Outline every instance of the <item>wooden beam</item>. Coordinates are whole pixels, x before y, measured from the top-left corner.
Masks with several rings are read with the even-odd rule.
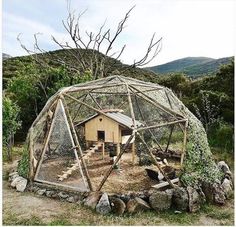
[[[93,186],[92,188],[91,180],[89,176],[87,168],[83,158],[83,153],[79,143],[75,129],[70,115],[63,95],[61,95],[62,102],[64,106],[68,121],[71,131],[75,144],[77,148],[77,150],[79,153],[79,154],[81,161],[82,166],[84,170],[85,177],[87,178],[88,185],[90,190],[93,191]]]
[[[66,96],[74,100],[75,101],[84,105],[90,109],[98,113],[107,117],[108,118],[110,118],[106,115],[107,114],[102,111],[93,107],[88,104],[76,99],[76,98],[73,97],[67,94],[64,94],[64,96]],[[133,129],[131,127],[125,126],[128,127],[129,129]]]
[[[100,191],[102,187],[111,173],[114,168],[120,159],[121,157],[128,147],[128,146],[135,135],[133,130],[133,132],[131,136],[130,136],[125,145],[123,149],[118,155],[115,161],[111,167],[109,169],[102,180],[98,187],[96,191]]]
[[[149,126],[145,127],[141,127],[136,130],[139,131],[140,131],[148,129],[157,128],[166,126],[175,124],[185,122],[187,121],[187,119],[184,119],[175,121],[172,122],[168,122],[160,124]]]
[[[49,131],[48,132],[45,142],[44,147],[42,153],[40,157],[40,159],[36,168],[36,172],[34,178],[34,180],[37,180],[38,174],[42,164],[44,156],[46,152],[50,137],[51,137],[51,134],[55,123],[56,117],[55,117],[59,109],[59,103],[57,98],[57,105],[54,112],[52,120]]]
[[[186,150],[187,137],[187,133],[188,121],[185,122],[184,135],[183,144],[182,148],[181,157],[181,167],[183,164],[183,162]]]
[[[137,134],[138,135],[142,142],[146,147],[148,152],[153,160],[154,163],[165,178],[169,184],[170,186],[174,188],[175,186],[170,180],[162,169],[160,165],[157,161],[154,155],[153,155],[151,150],[147,144],[144,140],[139,133],[138,131]]]
[[[164,182],[151,186],[152,188],[159,189],[169,185],[169,183],[167,182]],[[176,179],[172,179],[171,182],[173,184],[178,183],[179,182],[179,178],[174,178]]]
[[[174,128],[175,125],[172,125],[169,136],[167,144],[165,151],[166,153],[168,150],[168,149],[172,135]]]
[[[102,145],[102,158],[104,161],[105,155],[105,142],[103,142]]]
[[[61,99],[59,99],[60,104],[62,109],[62,111],[65,117],[65,123],[67,127],[69,132],[69,136],[72,142],[72,146],[74,147],[73,149],[77,162],[77,164],[79,168],[83,180],[85,185],[86,185],[86,183],[85,178],[83,172],[81,168],[80,162],[77,152],[73,138],[70,126],[67,119],[68,118],[66,113],[65,110],[65,106],[63,104]]]
[[[62,188],[68,188],[73,190],[74,191],[82,192],[86,192],[89,190],[79,190],[79,188],[77,187],[72,186],[68,185],[66,185],[58,183],[48,181],[42,180],[37,179],[37,180],[34,181],[37,182],[50,185]]]
[[[135,144],[133,141],[132,146],[132,163],[134,166],[135,162]]]
[[[172,116],[178,116],[182,118],[183,118],[185,117],[180,114],[166,107],[159,103],[155,100],[154,100],[143,92],[131,85],[129,85],[131,88],[137,91],[139,91],[140,94],[135,94],[140,97],[141,97],[147,101],[148,102],[152,104],[158,108],[166,113],[170,114]]]

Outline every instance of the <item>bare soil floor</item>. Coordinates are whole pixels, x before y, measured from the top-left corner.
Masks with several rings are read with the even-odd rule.
[[[10,188],[9,184],[6,179],[7,174],[12,168],[16,166],[17,162],[16,161],[12,163],[5,163],[3,166],[3,175],[5,180],[3,180],[3,224],[6,225],[209,225],[234,225],[234,199],[228,200],[225,206],[220,207],[211,205],[206,205],[198,212],[194,214],[187,213],[175,214],[173,210],[161,212],[150,211],[133,215],[125,215],[121,217],[110,215],[104,216],[98,214],[82,205],[69,203],[51,199],[28,192],[20,193]]]
[[[138,159],[136,156],[133,163],[132,159],[132,155],[129,151],[129,153],[124,153],[118,165],[119,167],[118,169],[114,169],[105,183],[102,189],[107,192],[111,193],[115,193],[136,192],[150,189],[152,185],[159,183],[155,180],[150,179],[146,173],[145,168],[153,169],[157,171],[157,167],[155,165],[147,166],[140,166],[138,163]],[[75,164],[75,160],[70,160],[65,157],[55,157],[47,160],[43,162],[41,169],[39,173],[38,179],[70,186],[78,187],[82,190],[86,190],[87,188],[83,183],[82,177],[78,169],[72,173],[69,177],[61,182],[58,181],[58,175],[63,175],[62,171],[66,171],[68,166],[69,168],[73,162]],[[99,185],[102,180],[111,166],[112,164],[112,160],[107,151],[103,159],[101,152],[94,152],[86,161],[87,166],[90,178],[94,189],[98,188]]]

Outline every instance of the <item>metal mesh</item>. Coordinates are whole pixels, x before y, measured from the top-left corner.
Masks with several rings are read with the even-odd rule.
[[[73,149],[75,146],[66,117],[65,111],[61,101],[59,101],[53,118],[49,140],[45,150],[41,167],[39,171],[38,178],[40,180],[57,183],[68,186],[75,187],[83,191],[87,191],[87,185],[83,175],[80,162],[76,158],[75,149]],[[60,176],[64,176],[62,175],[68,172],[68,176],[61,180],[60,181]],[[76,166],[70,174],[69,173],[73,166]]]

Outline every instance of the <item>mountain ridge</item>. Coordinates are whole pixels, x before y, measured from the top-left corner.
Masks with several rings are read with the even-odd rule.
[[[145,68],[160,75],[161,74],[177,73],[177,72],[186,74],[191,77],[197,77],[205,75],[209,75],[217,72],[217,71],[222,64],[228,64],[233,59],[232,55],[231,57],[226,57],[217,59],[205,57],[187,57],[179,59],[159,65]]]

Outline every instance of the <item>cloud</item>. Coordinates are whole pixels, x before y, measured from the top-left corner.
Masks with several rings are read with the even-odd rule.
[[[113,32],[120,21],[128,10],[134,5],[136,5],[130,16],[126,26],[113,50],[119,50],[124,44],[128,45],[122,57],[123,63],[132,63],[134,59],[142,57],[153,33],[156,32],[156,38],[163,37],[163,47],[161,52],[152,63],[152,65],[159,64],[182,57],[191,56],[199,56],[220,57],[234,55],[234,40],[235,36],[234,31],[234,1],[226,0],[213,1],[209,0],[202,1],[168,0],[121,0],[117,1],[105,0],[71,0],[71,6],[77,13],[82,11],[88,9],[81,19],[80,23],[83,33],[85,30],[95,32],[107,18],[106,28],[111,28]],[[50,50],[58,48],[51,40],[51,34],[61,40],[70,40],[67,33],[62,29],[61,19],[65,18],[66,14],[66,2],[59,0],[52,0],[43,5],[40,0],[27,1],[27,8],[22,6],[26,0],[17,0],[21,2],[21,8],[15,3],[10,5],[10,1],[4,3],[10,6],[5,8],[3,15],[3,51],[12,55],[20,55],[25,54],[15,39],[19,33],[23,33],[22,38],[26,44],[32,47],[33,39],[33,34],[39,32],[43,33],[40,39],[40,43],[45,49]],[[33,11],[35,2],[37,7]]]

